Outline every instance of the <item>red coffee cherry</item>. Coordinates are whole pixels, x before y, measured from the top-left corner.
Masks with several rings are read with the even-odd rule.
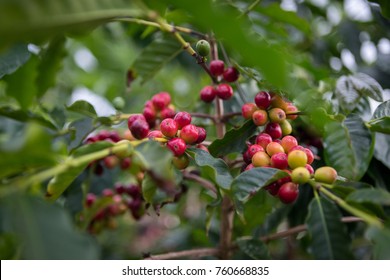
[[[180,132],[180,138],[184,140],[187,144],[193,144],[197,142],[198,136],[199,136],[197,127],[194,125],[190,124],[183,127]]]
[[[261,126],[265,125],[268,121],[268,115],[266,111],[264,110],[259,110],[261,109],[257,110],[252,114],[252,119],[253,121],[256,126]]]
[[[128,127],[130,131],[130,126],[137,120],[141,120],[146,122],[146,121],[145,117],[141,114],[135,114],[131,115],[128,119]],[[108,138],[108,136],[108,135],[104,138],[104,139]]]
[[[272,138],[269,134],[265,133],[260,133],[256,138],[255,143],[261,146],[265,149],[266,149],[267,145],[272,142]]]
[[[277,139],[282,137],[282,130],[279,124],[277,123],[268,123],[266,126],[264,131],[272,137],[272,139]]]
[[[155,122],[156,120],[156,113],[154,109],[155,108],[148,107],[144,107],[143,112],[143,116],[144,116],[146,120],[149,124]]]
[[[242,116],[246,119],[252,119],[252,116],[255,111],[258,110],[258,109],[255,103],[247,103],[243,105],[241,109],[242,111]]]
[[[206,130],[202,127],[196,127],[198,132],[198,137],[196,141],[196,144],[200,144],[201,143],[206,139],[207,135],[207,134]]]
[[[248,155],[251,159],[252,158],[254,154],[260,151],[263,151],[264,153],[264,148],[262,146],[255,144],[251,145],[250,145],[247,150],[248,151]]]
[[[268,92],[264,91],[260,91],[262,92],[257,93],[254,99],[255,102],[258,108],[265,110],[270,106],[271,102],[271,96]]]
[[[104,164],[108,169],[112,169],[118,165],[119,163],[119,158],[117,156],[113,155],[109,156],[108,156],[103,159],[104,163]]]
[[[277,153],[284,153],[284,150],[282,146],[277,142],[272,142],[268,144],[266,148],[266,152],[267,152],[269,156],[271,156]]]
[[[149,127],[148,123],[144,120],[140,119],[138,119],[134,121],[129,128],[133,136],[137,139],[142,139],[146,138],[149,132]]]
[[[179,112],[175,115],[174,119],[176,122],[179,130],[183,128],[185,126],[191,123],[192,119],[191,115],[187,112],[182,111],[184,112]]]
[[[164,136],[160,130],[153,130],[149,132],[147,137],[150,139],[159,138],[163,138]]]
[[[312,166],[310,164],[306,164],[305,168],[309,171],[310,174],[314,174],[314,170]]]
[[[278,196],[281,201],[286,204],[288,204],[292,203],[297,199],[299,192],[298,185],[289,181],[281,186],[278,192]]]
[[[175,114],[176,114],[174,108],[171,108],[170,104],[169,106],[163,109],[160,113],[161,119],[172,118],[174,118]]]
[[[225,65],[224,66],[224,62],[221,60],[214,60],[210,62],[209,69],[211,74],[216,77],[217,76],[219,76],[223,74]]]
[[[132,161],[131,162],[131,158],[123,158],[120,165],[121,169],[124,170],[128,169],[131,165]]]
[[[293,113],[298,112],[298,111],[297,107],[290,103],[286,107],[286,118],[292,120],[296,119],[299,116],[295,114],[290,114]]]
[[[282,185],[277,182],[275,182],[265,187],[265,191],[266,189],[272,196],[276,196],[278,193],[281,186]]]
[[[167,92],[161,92],[154,95],[151,100],[153,104],[153,105],[157,110],[161,110],[168,106],[169,105],[171,101],[171,97],[169,93]]]
[[[237,81],[239,77],[239,73],[237,69],[234,67],[228,67],[223,73],[223,77],[225,81],[230,83],[233,82]]]
[[[160,125],[160,129],[163,135],[170,138],[174,137],[178,131],[178,126],[175,120],[170,118],[167,118],[163,120]]]
[[[200,96],[201,100],[207,103],[211,103],[214,100],[217,95],[217,90],[212,86],[205,86],[200,92]]]
[[[217,95],[220,99],[225,100],[226,100],[230,99],[233,95],[233,90],[231,86],[227,84],[219,84],[217,87],[216,92],[217,90]]]
[[[278,152],[280,153],[276,153],[271,156],[271,167],[277,168],[280,169],[284,169],[288,168],[287,154],[286,154],[283,152]]]
[[[281,141],[281,144],[287,154],[290,150],[298,145],[298,142],[296,138],[292,136],[288,135],[286,136],[284,136]]]
[[[312,151],[310,149],[306,148],[304,150],[305,154],[306,152],[307,158],[307,163],[309,164],[313,163],[314,159],[314,155]]]
[[[97,199],[95,194],[92,193],[88,193],[86,197],[86,202],[85,200],[86,207],[91,207],[93,205],[96,200]]]
[[[167,143],[167,147],[172,151],[175,156],[180,156],[184,154],[186,149],[186,144],[184,140],[180,138],[171,138]]]

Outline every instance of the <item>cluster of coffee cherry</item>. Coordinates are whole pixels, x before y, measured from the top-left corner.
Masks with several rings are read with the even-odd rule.
[[[287,204],[292,203],[297,199],[299,192],[299,184],[307,183],[313,176],[316,181],[331,184],[337,179],[337,173],[332,167],[321,167],[315,171],[311,165],[314,160],[314,155],[311,150],[300,145],[295,137],[291,136],[292,128],[288,120],[296,119],[298,110],[295,106],[278,95],[269,93],[265,91],[261,91],[255,97],[255,103],[247,103],[242,106],[242,114],[245,119],[252,119],[257,126],[265,126],[263,132],[257,135],[254,144],[249,144],[247,149],[243,154],[243,159],[246,164],[245,170],[249,170],[256,167],[270,167],[282,170],[289,174],[285,177],[278,180],[265,187],[271,195],[278,196],[281,201]]]
[[[117,225],[115,218],[128,212],[129,212],[135,220],[139,220],[144,215],[144,202],[141,191],[141,187],[136,184],[128,184],[116,183],[114,189],[107,188],[103,190],[100,196],[98,196],[93,193],[88,193],[85,200],[85,206],[87,209],[93,207],[94,204],[98,203],[99,199],[103,199],[109,197],[113,202],[104,208],[99,210],[91,220],[88,226],[89,233],[98,233],[105,228],[115,229]]]

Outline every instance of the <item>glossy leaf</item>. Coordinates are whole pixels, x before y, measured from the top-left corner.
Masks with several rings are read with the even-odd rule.
[[[215,158],[207,152],[200,149],[190,148],[192,149],[188,149],[189,154],[194,157],[195,163],[200,167],[201,167],[203,172],[216,184],[220,187],[225,190],[229,190],[233,179],[228,167],[225,162],[221,159]]]
[[[386,116],[384,117],[372,120],[368,123],[368,125],[371,131],[384,133],[389,134],[390,134],[390,116]]]
[[[372,119],[377,119],[388,116],[390,117],[390,100],[387,100],[379,105],[374,112]]]
[[[363,190],[358,190],[350,194],[346,199],[347,201],[359,203],[370,203],[379,204],[387,206],[390,206],[390,193],[382,189],[361,189]]]
[[[234,152],[243,152],[246,147],[246,142],[248,138],[254,134],[257,128],[254,124],[252,120],[248,120],[244,125],[239,128],[230,130],[226,133],[222,139],[218,139],[214,140],[208,148],[211,154],[216,157],[221,156],[227,155]]]
[[[383,16],[389,19],[390,19],[390,2],[386,0],[370,0],[370,2],[378,3],[380,5],[380,9]]]
[[[10,74],[14,72],[21,66],[25,63],[27,62],[31,55],[27,48],[27,45],[22,44],[18,44],[10,48],[5,52],[1,54],[0,55],[0,79],[5,75]]]
[[[14,109],[14,108],[7,106],[3,107],[0,107],[0,115],[3,116],[22,122],[25,122],[34,121],[38,123],[43,126],[44,126],[53,130],[56,130],[56,124],[50,119],[46,116],[42,114],[34,112],[27,110]]]
[[[2,200],[0,204],[0,212],[3,229],[7,232],[11,232],[15,234],[22,244],[21,258],[26,259],[54,260],[57,259],[95,259],[99,258],[99,251],[95,243],[90,237],[75,230],[70,217],[59,205],[53,204],[48,204],[36,198],[24,196],[13,196],[12,199]]]
[[[328,165],[333,166],[338,171],[340,175],[349,179],[357,181],[363,176],[367,169],[373,154],[374,141],[372,133],[367,128],[359,117],[354,116],[347,119],[342,123],[334,121],[335,122],[328,123],[325,129],[325,136],[324,140],[325,148],[325,159]]]
[[[316,196],[309,205],[309,213],[306,220],[308,231],[311,236],[311,246],[313,254],[316,259],[349,259],[352,257],[350,252],[349,241],[345,225],[341,221],[341,215],[337,207],[332,203],[325,199]]]
[[[382,228],[382,229],[373,226],[369,228],[368,228],[366,232],[366,235],[368,239],[372,241],[373,245],[373,257],[376,259],[385,260],[389,260],[390,258],[390,229],[386,228]]]
[[[97,116],[96,112],[93,106],[88,102],[84,100],[79,100],[67,107],[67,110],[81,114],[91,118],[96,118]]]
[[[390,135],[381,133],[376,133],[375,150],[375,158],[382,162],[383,164],[389,168],[390,168]]]
[[[258,239],[251,239],[241,238],[236,241],[236,243],[241,251],[251,258],[255,260],[259,260],[270,259],[270,257],[267,246],[260,240]]]
[[[0,4],[0,46],[19,41],[43,40],[55,35],[67,32],[79,33],[87,31],[96,26],[111,20],[117,17],[139,16],[141,13],[134,3],[124,0],[91,0],[81,3],[77,0],[64,0],[60,1],[42,0],[2,0]]]

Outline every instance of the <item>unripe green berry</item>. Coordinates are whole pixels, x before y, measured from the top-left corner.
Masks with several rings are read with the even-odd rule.
[[[113,105],[116,110],[122,110],[125,106],[125,101],[122,97],[118,96],[114,98],[112,102]]]
[[[187,167],[188,167],[190,160],[189,162],[189,157],[185,154],[182,155],[177,157],[173,157],[172,161],[174,166],[178,169],[181,170],[186,168]]]
[[[199,55],[203,57],[207,56],[210,52],[210,43],[205,40],[199,40],[196,44],[196,50]]]
[[[310,178],[310,173],[306,167],[297,167],[292,171],[291,176],[292,182],[300,184],[303,184],[307,182]]]
[[[336,181],[337,177],[337,171],[333,168],[328,166],[324,166],[317,169],[314,174],[314,179],[318,182],[320,182],[328,184],[332,184]]]

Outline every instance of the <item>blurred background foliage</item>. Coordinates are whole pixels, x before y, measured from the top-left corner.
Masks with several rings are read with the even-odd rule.
[[[146,100],[159,91],[170,91],[177,109],[192,112],[212,112],[212,107],[199,102],[199,90],[211,80],[187,53],[179,52],[180,46],[156,28],[119,20],[126,16],[143,17],[138,1],[112,0],[89,1],[0,0],[0,175],[3,183],[17,174],[33,172],[36,168],[51,167],[61,159],[95,128],[108,128],[94,119],[116,114],[112,101],[119,96],[126,101],[123,113],[140,112]],[[332,144],[325,126],[340,115],[358,114],[364,121],[370,120],[378,104],[390,98],[390,36],[389,7],[386,1],[344,0],[308,0],[258,1],[208,0],[190,1],[145,1],[151,10],[155,10],[171,24],[188,27],[205,34],[212,32],[220,44],[220,57],[239,67],[242,74],[240,81],[242,95],[236,93],[233,100],[226,103],[226,112],[236,112],[261,89],[275,90],[290,98],[306,115],[295,125],[296,135],[301,141],[318,149],[319,156],[323,158],[323,148],[318,138],[325,136],[325,143]],[[144,253],[218,246],[219,213],[213,213],[210,198],[194,183],[185,181],[188,191],[178,203],[165,206],[159,217],[152,211],[140,221],[135,221],[128,215],[118,220],[118,228],[113,231],[107,230],[96,236],[90,236],[74,227],[75,217],[82,208],[82,190],[83,174],[74,181],[63,197],[53,204],[48,204],[39,198],[43,186],[33,186],[26,196],[0,195],[0,258],[5,259],[13,258],[40,259],[102,258],[107,259],[140,258]],[[310,189],[303,189],[298,202],[293,206],[285,206],[261,191],[245,206],[246,225],[237,220],[236,236],[262,236],[295,225],[304,224],[311,195]],[[390,138],[387,134],[370,132],[370,137],[376,137],[374,156],[369,151],[352,155],[354,161],[366,162],[355,178],[390,191],[390,183],[386,176],[390,167]],[[298,238],[299,247],[293,247],[289,239],[272,241],[269,245],[272,258],[313,259],[308,253],[308,236],[302,233]],[[363,237],[364,229],[358,224],[347,227],[357,235],[350,247],[355,258],[363,259],[372,257],[372,248]],[[93,178],[92,191],[98,193],[106,187],[112,188],[120,170],[107,170],[101,178]],[[97,116],[91,117],[66,109],[77,100],[86,100],[93,105]],[[339,77],[344,77],[357,92],[353,99],[348,99]],[[207,128],[210,142],[216,138],[213,124],[199,120]],[[340,168],[348,175],[350,164],[347,159]],[[128,69],[140,75],[129,83]],[[183,35],[194,46],[198,37]],[[113,126],[122,133],[126,128],[126,123]],[[243,120],[238,117],[229,124],[230,129]],[[324,157],[331,162],[332,149]],[[239,252],[234,258],[248,258]]]

